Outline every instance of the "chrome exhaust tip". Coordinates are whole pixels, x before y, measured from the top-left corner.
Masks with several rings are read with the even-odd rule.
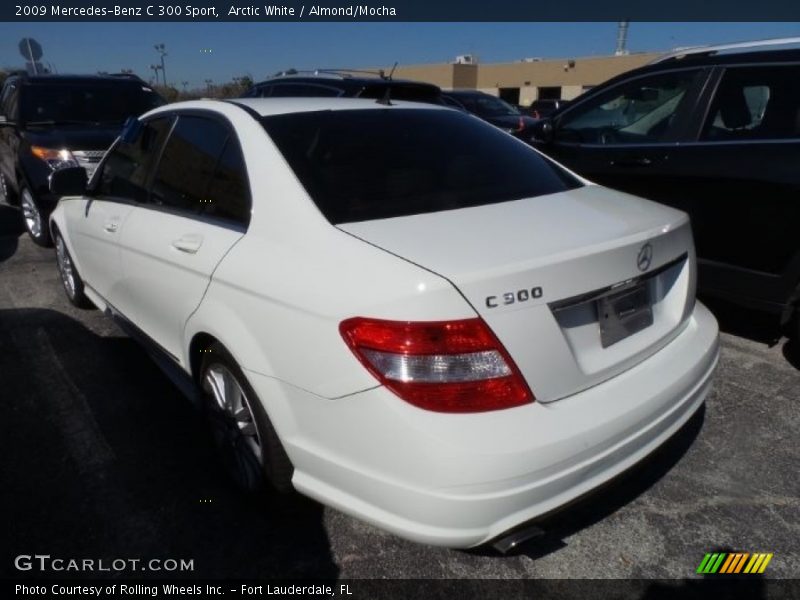
[[[512,531],[505,534],[491,543],[492,547],[499,552],[504,555],[515,549],[518,546],[531,539],[542,536],[546,533],[542,528],[535,524],[531,524]]]

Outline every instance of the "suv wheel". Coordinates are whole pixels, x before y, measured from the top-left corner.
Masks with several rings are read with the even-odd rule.
[[[260,402],[235,361],[221,344],[215,343],[203,352],[200,381],[212,435],[227,470],[239,487],[250,492],[259,490],[266,479],[279,493],[293,490],[291,483],[293,467],[279,439]]]
[[[43,215],[33,195],[27,186],[23,186],[20,191],[20,205],[26,230],[33,241],[38,245],[45,247],[50,246],[51,242],[47,226],[45,214]]]
[[[81,308],[90,308],[94,306],[84,293],[84,284],[74,264],[61,234],[56,229],[55,236],[55,241],[57,264],[59,272],[66,295],[69,301],[75,306]]]

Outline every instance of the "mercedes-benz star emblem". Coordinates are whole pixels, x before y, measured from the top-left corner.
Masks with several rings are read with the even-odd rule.
[[[653,250],[652,245],[648,242],[643,245],[639,251],[637,257],[637,266],[639,270],[643,272],[648,270],[651,264],[653,255]]]

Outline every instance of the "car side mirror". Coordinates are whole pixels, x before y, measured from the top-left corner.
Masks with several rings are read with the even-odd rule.
[[[88,179],[86,169],[82,167],[72,167],[58,170],[49,175],[49,189],[52,194],[59,196],[79,196],[86,193]]]
[[[554,131],[555,129],[552,121],[548,118],[542,118],[532,125],[532,140],[536,142],[548,144],[552,142],[554,138]]]

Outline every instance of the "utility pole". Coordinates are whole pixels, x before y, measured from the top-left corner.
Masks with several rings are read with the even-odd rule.
[[[184,94],[186,91],[187,87],[189,83],[188,81],[182,81],[181,84],[183,88]]]
[[[209,95],[211,94],[213,81],[212,79],[205,79],[204,81],[207,87],[207,92]]]
[[[151,64],[150,67],[154,74],[155,81],[155,85],[158,85],[158,70],[162,68],[159,65]]]
[[[167,84],[165,70],[165,57],[167,54],[165,47],[165,44],[162,43],[154,45],[155,50],[160,54],[162,76],[164,85],[166,88]]]

